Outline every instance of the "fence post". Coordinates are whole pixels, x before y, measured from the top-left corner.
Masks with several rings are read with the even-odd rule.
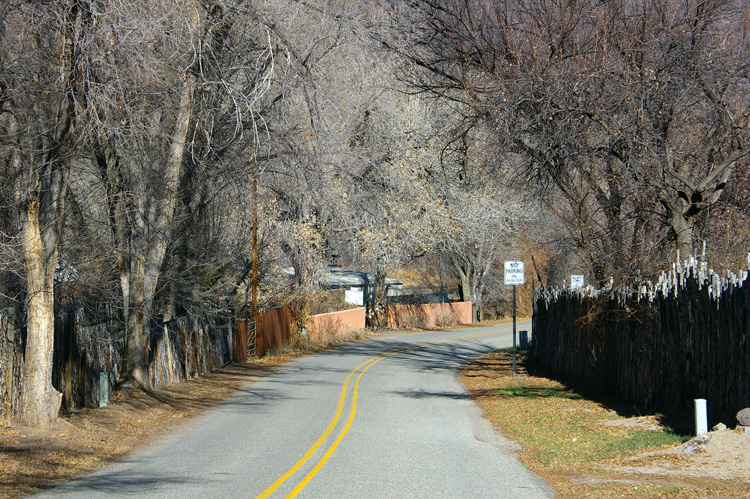
[[[63,409],[67,412],[71,412],[76,406],[73,395],[73,378],[75,374],[75,354],[76,348],[74,324],[75,324],[74,312],[71,311],[61,316],[61,326],[60,331],[63,337],[62,341],[63,355],[63,379],[62,383],[63,387]],[[85,406],[85,395],[81,405]]]
[[[526,330],[523,330],[519,331],[519,348],[525,351],[528,347],[528,331]]]
[[[695,409],[695,415],[696,435],[699,435],[708,431],[707,409],[706,400],[704,399],[694,399]]]
[[[105,407],[109,400],[109,373],[102,371],[99,376],[99,407]]]
[[[7,363],[7,372],[5,402],[5,417],[9,419],[12,417],[13,400],[14,390],[14,377],[15,341],[15,316],[16,312],[14,308],[7,309],[7,338],[8,342]]]

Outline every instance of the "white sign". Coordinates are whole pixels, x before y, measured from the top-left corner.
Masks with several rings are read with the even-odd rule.
[[[582,275],[571,275],[570,288],[572,290],[578,289],[583,287],[584,285],[584,276]]]
[[[505,261],[504,265],[504,275],[505,279],[504,281],[505,285],[523,285],[525,281],[524,280],[524,261]]]
[[[364,294],[362,288],[352,288],[345,290],[345,302],[348,304],[363,306],[364,302]]]

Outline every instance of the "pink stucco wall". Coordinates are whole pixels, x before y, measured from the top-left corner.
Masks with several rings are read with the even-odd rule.
[[[345,335],[353,329],[365,329],[365,307],[357,308],[343,311],[312,315],[308,324],[308,335],[311,341],[324,341]]]
[[[410,305],[389,305],[388,310],[388,318],[387,323],[388,327],[397,329],[406,328],[433,328],[437,326],[442,326],[456,324],[472,324],[472,302],[454,302],[452,303],[426,304]]]

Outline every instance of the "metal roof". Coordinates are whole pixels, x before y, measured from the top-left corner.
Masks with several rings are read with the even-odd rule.
[[[320,286],[331,289],[353,287],[363,287],[369,284],[374,284],[376,279],[374,275],[365,272],[334,267],[328,267],[322,273],[319,279]],[[403,285],[403,281],[391,278],[385,278],[386,287]]]
[[[327,267],[320,272],[318,282],[321,287],[325,289],[335,289],[355,287],[364,287],[370,284],[374,284],[376,279],[374,275],[361,271],[345,269],[338,267]],[[391,278],[385,278],[386,287],[402,286],[403,281]],[[293,277],[295,273],[293,268],[285,268],[284,270],[288,275]]]

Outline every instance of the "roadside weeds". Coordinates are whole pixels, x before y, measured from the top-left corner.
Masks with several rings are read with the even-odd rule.
[[[461,379],[488,419],[505,437],[518,443],[523,449],[518,455],[524,465],[547,480],[561,498],[599,497],[604,498],[642,498],[747,497],[750,493],[746,463],[729,463],[736,449],[726,449],[716,446],[696,457],[680,455],[683,442],[692,438],[688,430],[676,431],[664,423],[659,415],[630,414],[621,407],[614,408],[584,397],[574,389],[551,379],[528,375],[534,369],[526,363],[525,352],[519,350],[518,376],[513,377],[511,349],[505,349],[485,356],[465,368]],[[750,450],[750,438],[725,429],[715,440],[723,442],[722,446],[740,446],[742,455]]]

